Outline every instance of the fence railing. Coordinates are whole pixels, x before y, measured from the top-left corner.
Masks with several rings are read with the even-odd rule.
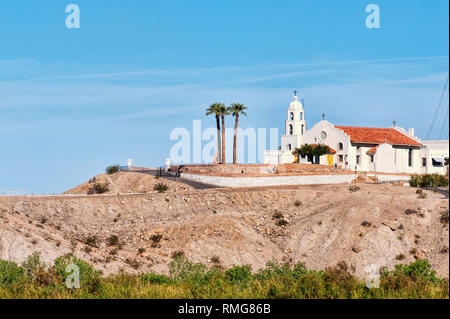
[[[0,188],[0,195],[6,196],[23,195],[27,195],[27,189],[25,188]]]

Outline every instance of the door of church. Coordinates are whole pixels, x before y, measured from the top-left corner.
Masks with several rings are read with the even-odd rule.
[[[334,165],[333,164],[333,160],[334,156],[332,155],[327,155],[327,164],[330,166]]]

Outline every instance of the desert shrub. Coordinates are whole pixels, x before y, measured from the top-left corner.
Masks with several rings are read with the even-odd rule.
[[[163,193],[167,191],[169,189],[167,185],[163,183],[159,182],[161,183],[157,183],[154,187],[154,190],[158,192],[159,193]]]
[[[275,210],[272,217],[274,218],[272,219],[280,219],[284,217],[284,216],[279,210]]]
[[[219,257],[217,256],[212,256],[210,260],[213,264],[220,264],[221,262]]]
[[[413,209],[406,209],[404,213],[407,215],[417,214],[417,211]]]
[[[95,183],[93,187],[93,192],[94,190],[95,194],[101,194],[105,193],[109,191],[109,187],[107,183]]]
[[[132,268],[136,269],[136,270],[140,268],[140,262],[138,260],[134,259],[126,258],[125,262],[131,266]]]
[[[348,192],[355,192],[360,190],[360,187],[355,185],[351,185],[353,186],[349,186],[348,190],[350,191]]]
[[[152,246],[155,247],[156,247],[161,240],[162,239],[162,235],[160,234],[155,234],[151,236],[150,239],[152,242]]]
[[[170,278],[164,275],[160,274],[156,274],[152,272],[151,273],[145,274],[140,277],[141,279],[141,281],[146,282],[153,284],[159,284],[159,285],[163,284],[167,284],[171,283],[171,282]]]
[[[97,247],[97,237],[94,235],[88,235],[84,240],[84,242],[85,244],[93,247]]]
[[[403,260],[407,257],[403,254],[398,254],[395,258],[400,261],[401,260]]]
[[[233,283],[244,284],[248,282],[252,277],[251,268],[248,264],[244,266],[234,266],[225,271],[225,273],[226,279]]]
[[[117,246],[119,243],[119,237],[116,235],[112,235],[108,237],[107,242],[108,246]]]
[[[419,199],[426,199],[427,198],[427,194],[425,193],[419,193],[418,196]]]
[[[266,263],[266,267],[262,269],[260,269],[257,273],[253,275],[253,278],[259,280],[272,280],[270,279],[278,280],[281,278],[294,278],[294,276],[293,272],[288,263],[279,264],[278,262],[272,261]]]
[[[143,254],[146,250],[145,248],[139,248],[138,251],[139,254]]]
[[[100,272],[96,270],[86,262],[82,259],[78,258],[71,254],[67,254],[57,258],[54,261],[53,270],[54,268],[55,273],[61,277],[62,282],[65,282],[69,275],[73,274],[73,272],[67,272],[66,270],[69,265],[75,265],[79,268],[79,272],[80,288],[87,288],[90,292],[98,290],[100,283]]]
[[[448,209],[446,210],[441,212],[440,222],[443,224],[448,224],[449,222],[449,211]]]
[[[334,267],[326,268],[322,276],[323,280],[324,280],[325,296],[329,298],[351,298],[353,293],[356,291],[358,285],[358,281],[348,270],[348,265],[344,262],[340,262]]]
[[[294,206],[297,207],[301,206],[302,204],[302,202],[298,200],[297,199],[294,203]]]
[[[422,194],[423,192],[423,190],[421,189],[417,189],[416,192],[416,194]]]
[[[371,223],[367,221],[364,221],[360,224],[364,227],[370,227],[371,225]]]
[[[288,223],[288,221],[284,219],[279,219],[278,221],[277,219],[276,225],[281,227],[282,226],[286,226]]]
[[[40,253],[38,252],[34,252],[23,261],[22,266],[25,270],[29,276],[33,276],[34,273],[41,268],[45,268],[45,264],[40,260]]]
[[[4,285],[3,286],[23,283],[29,279],[26,270],[22,267],[18,266],[15,262],[10,261],[0,260],[0,286]]]
[[[119,172],[120,169],[120,165],[116,164],[115,165],[111,165],[106,168],[105,171],[108,174],[113,174],[117,172]]]
[[[178,258],[186,256],[185,255],[184,251],[180,250],[179,250],[172,252],[171,256],[172,258],[173,259]]]
[[[187,281],[193,283],[200,283],[204,280],[204,276],[206,272],[207,268],[204,264],[200,263],[195,263],[189,260],[184,256],[180,256],[175,258],[170,262],[169,267],[169,273],[171,278],[178,281]]]
[[[410,180],[409,182],[410,186],[415,187],[420,187],[421,183],[421,176],[417,174],[414,174],[410,176]]]

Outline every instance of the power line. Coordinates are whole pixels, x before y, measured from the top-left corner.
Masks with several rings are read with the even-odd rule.
[[[445,96],[448,89],[449,81],[449,75],[448,75],[441,94],[436,110],[434,114],[433,119],[430,126],[426,136],[426,139],[429,139],[430,135],[432,131],[435,126],[436,119],[438,115],[440,112],[441,107],[444,96]],[[444,122],[445,124],[445,120],[444,118]],[[448,112],[447,115],[448,117]]]
[[[445,124],[448,124],[449,109],[449,105],[447,102],[447,109],[446,114],[444,118],[441,130],[439,135],[439,139],[443,139],[445,131],[445,128],[448,126]],[[448,133],[448,128],[447,131]]]

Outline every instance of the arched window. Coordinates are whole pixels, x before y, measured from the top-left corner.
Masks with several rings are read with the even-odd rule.
[[[343,143],[339,143],[338,145],[338,149],[341,150],[343,150]]]
[[[293,127],[290,123],[289,128],[289,134],[292,135],[293,135]]]
[[[294,113],[290,112],[290,120],[294,120]]]
[[[303,112],[300,112],[300,120],[303,120]]]
[[[288,144],[287,147],[288,150],[291,150],[292,148],[291,144]]]

